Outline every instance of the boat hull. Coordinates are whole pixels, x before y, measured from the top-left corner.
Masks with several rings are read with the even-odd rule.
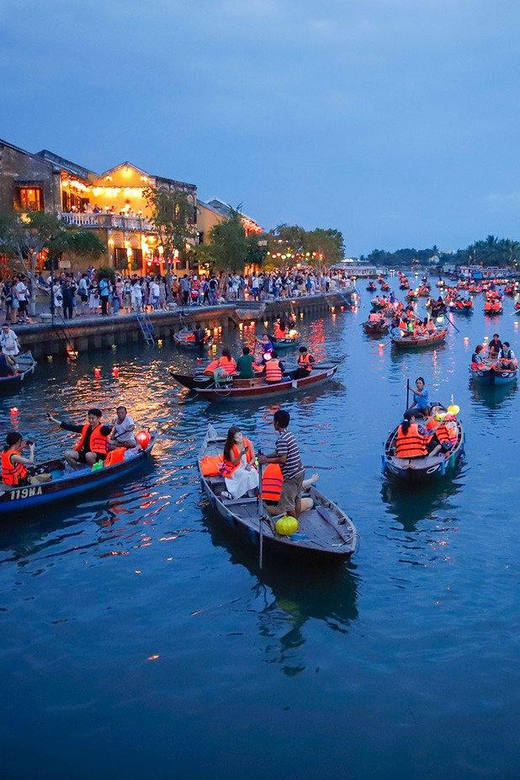
[[[33,374],[37,364],[30,351],[25,353],[20,353],[16,358],[21,370],[18,374],[7,377],[0,377],[0,394],[7,394],[19,390],[23,382]]]
[[[229,387],[191,388],[196,392],[198,397],[213,403],[222,403],[238,401],[257,401],[271,398],[276,396],[293,394],[305,389],[313,388],[331,379],[337,371],[339,364],[325,370],[314,370],[309,377],[294,380],[289,379],[271,385],[265,384],[253,384],[247,387]]]
[[[393,344],[400,349],[421,349],[439,345],[445,342],[447,330],[445,329],[439,333],[427,338],[398,337],[392,336],[391,339]]]
[[[417,458],[398,458],[392,453],[399,425],[392,431],[385,444],[385,449],[382,459],[384,473],[400,480],[409,481],[427,481],[433,478],[448,476],[452,475],[464,451],[464,432],[461,424],[457,419],[458,435],[457,440],[453,448],[445,453],[439,453],[436,457],[429,456]]]
[[[513,384],[517,379],[518,373],[518,369],[502,371],[494,368],[484,369],[470,369],[470,375],[472,379],[488,386],[501,386]]]
[[[152,450],[155,440],[154,436],[147,448],[133,458],[97,471],[86,467],[40,485],[34,485],[10,488],[4,485],[0,486],[0,515],[5,516],[10,515],[70,499],[81,493],[98,489],[122,479],[145,463]]]
[[[262,541],[264,557],[274,555],[316,565],[329,565],[340,564],[350,559],[358,546],[358,536],[354,525],[349,517],[332,502],[314,488],[310,488],[310,494],[316,504],[325,513],[323,517],[334,517],[336,524],[335,528],[329,523],[327,536],[331,539],[327,544],[321,539],[298,539],[296,533],[293,538],[279,535],[273,530],[273,520],[267,516],[262,503],[258,499],[252,498],[235,502],[223,500],[215,491],[215,486],[201,473],[200,460],[206,454],[216,452],[215,447],[221,452],[224,444],[224,438],[211,438],[210,428],[197,461],[202,488],[209,501],[212,508],[233,532],[247,543],[258,549],[260,544],[260,522],[262,522]],[[316,522],[320,520],[317,510],[313,509],[303,513],[300,519],[300,530],[304,529],[308,521],[308,527],[316,529]],[[313,515],[308,519],[304,518],[306,514]],[[327,527],[326,522],[323,529]]]

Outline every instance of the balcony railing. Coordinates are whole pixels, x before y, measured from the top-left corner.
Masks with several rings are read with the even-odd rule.
[[[102,213],[82,212],[60,212],[59,217],[64,223],[84,228],[113,229],[127,231],[154,231],[152,223],[147,218],[136,216],[125,216]]]

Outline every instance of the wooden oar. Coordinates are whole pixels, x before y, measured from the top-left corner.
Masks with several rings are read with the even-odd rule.
[[[259,484],[257,500],[257,504],[259,520],[259,567],[262,571],[263,563],[263,527],[264,515],[261,497],[262,487],[262,481],[263,467],[259,460],[258,466],[259,472]],[[262,455],[261,450],[260,449],[258,455]]]
[[[444,316],[445,316],[449,323],[453,326],[456,331],[460,333],[460,331],[458,328],[450,318],[447,313],[446,311]]]

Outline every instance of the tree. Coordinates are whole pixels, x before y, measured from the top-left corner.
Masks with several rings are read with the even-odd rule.
[[[42,251],[47,250],[52,262],[61,256],[64,251],[71,251],[81,255],[98,257],[106,252],[106,247],[100,238],[93,232],[65,225],[55,214],[38,211],[23,213],[0,213],[0,251],[15,261],[15,269],[25,274],[28,278],[33,292],[30,302],[30,313],[34,316],[36,303],[34,292],[36,288],[36,271],[38,256]]]
[[[217,271],[242,272],[247,261],[250,245],[242,222],[242,218],[238,210],[232,209],[229,219],[214,226],[210,233],[210,249]]]
[[[158,235],[160,248],[162,247],[166,263],[167,275],[167,289],[171,291],[171,272],[172,262],[178,257],[181,262],[186,260],[189,251],[187,247],[192,243],[195,231],[196,215],[195,207],[189,195],[181,189],[170,190],[163,187],[148,187],[143,190],[143,195],[146,200],[151,212],[150,219]]]
[[[327,229],[317,228],[307,234],[307,251],[320,259],[320,266],[322,261],[328,265],[333,265],[342,261],[345,255],[345,247],[342,232],[335,229]]]

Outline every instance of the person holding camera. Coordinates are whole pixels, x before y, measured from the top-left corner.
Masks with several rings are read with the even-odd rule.
[[[51,480],[51,475],[47,473],[34,473],[33,469],[27,467],[32,467],[34,463],[35,443],[29,440],[24,440],[21,434],[15,431],[9,431],[6,437],[6,443],[1,458],[1,474],[3,483],[11,487],[17,487],[42,484]],[[29,457],[24,457],[21,452],[28,447],[29,449]]]

